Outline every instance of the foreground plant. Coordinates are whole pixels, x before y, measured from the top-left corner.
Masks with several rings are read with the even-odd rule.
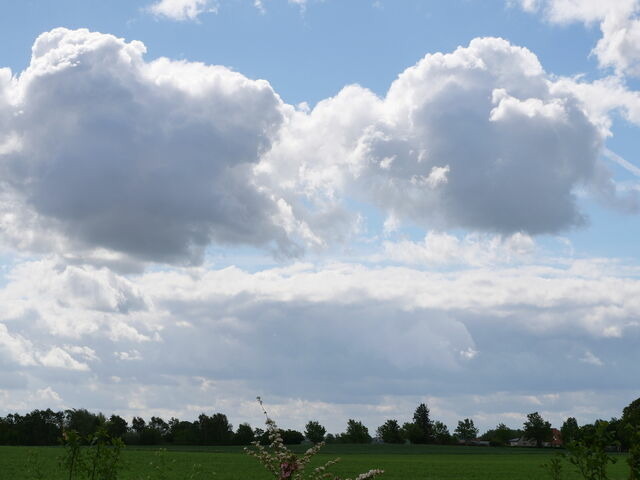
[[[632,434],[632,440],[631,445],[629,449],[629,455],[627,459],[627,462],[630,468],[629,480],[640,480],[640,428],[637,428]]]
[[[65,449],[65,454],[61,461],[61,466],[67,470],[69,480],[79,479],[94,480],[117,480],[119,471],[122,467],[121,462],[121,452],[124,445],[121,439],[110,437],[105,429],[100,429],[93,435],[84,438],[73,430],[65,431],[63,442]],[[81,446],[84,442],[88,444],[85,448]]]
[[[284,444],[280,431],[275,422],[268,415],[260,397],[256,397],[266,418],[267,431],[270,443],[267,447],[261,445],[259,441],[253,442],[255,450],[245,448],[246,453],[257,458],[276,480],[344,480],[338,476],[328,472],[329,467],[339,462],[339,458],[327,462],[323,465],[307,472],[306,469],[313,456],[317,454],[324,445],[324,442],[318,443],[299,456],[288,449]],[[356,476],[354,480],[369,480],[385,472],[379,469],[373,469]]]
[[[551,458],[549,462],[542,465],[542,466],[548,473],[552,480],[562,480],[563,476],[563,471],[561,457],[556,456]]]
[[[46,480],[45,468],[39,451],[31,449],[27,453],[27,461],[25,467],[29,480]]]
[[[584,480],[609,480],[607,469],[609,463],[615,463],[616,459],[610,456],[606,451],[606,447],[614,442],[612,434],[606,431],[607,422],[602,422],[596,426],[595,429],[586,439],[570,443],[567,447],[568,452],[566,455],[567,460],[573,465]]]

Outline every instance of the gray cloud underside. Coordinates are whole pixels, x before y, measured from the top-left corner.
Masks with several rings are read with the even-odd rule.
[[[24,263],[11,271],[9,283],[0,291],[0,366],[12,375],[0,379],[0,393],[6,397],[5,408],[33,408],[33,404],[80,406],[148,415],[150,411],[194,416],[198,409],[224,408],[235,415],[253,419],[250,400],[259,394],[289,405],[298,401],[317,411],[349,412],[349,405],[369,405],[374,410],[365,414],[371,422],[381,421],[386,414],[373,408],[389,403],[394,409],[426,396],[439,406],[444,417],[486,415],[487,425],[501,415],[523,414],[518,408],[534,408],[532,398],[558,418],[568,410],[568,399],[587,391],[579,402],[581,416],[611,414],[613,406],[638,392],[624,392],[598,412],[589,409],[589,399],[627,391],[630,381],[628,366],[638,362],[640,283],[613,264],[576,262],[568,268],[534,266],[493,271],[470,269],[444,275],[402,268],[369,269],[348,263],[318,268],[301,265],[251,274],[237,269],[158,272],[127,279],[102,269],[63,267],[48,261]],[[299,420],[284,409],[281,417],[292,423]],[[41,393],[43,398],[27,399],[24,392]],[[493,407],[489,398],[501,397]]]
[[[57,29],[41,35],[35,42],[30,66],[18,76],[0,69],[0,147],[1,169],[0,212],[5,242],[21,250],[56,253],[91,263],[146,261],[199,264],[208,244],[254,245],[288,255],[345,241],[357,229],[356,213],[347,205],[354,198],[390,215],[425,227],[455,227],[508,234],[520,231],[532,234],[554,232],[584,224],[585,218],[576,199],[575,188],[591,188],[610,200],[618,195],[607,171],[598,163],[605,133],[569,82],[559,89],[532,52],[495,38],[477,39],[450,54],[430,54],[400,75],[383,99],[360,86],[350,86],[306,113],[284,103],[265,80],[251,80],[224,67],[164,59],[145,61],[143,44],[83,30]]]

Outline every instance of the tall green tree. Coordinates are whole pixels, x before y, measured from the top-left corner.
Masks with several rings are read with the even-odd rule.
[[[108,434],[113,438],[118,438],[122,439],[126,434],[128,429],[128,425],[127,421],[123,418],[117,415],[112,414],[106,424],[106,429]]]
[[[62,435],[63,417],[63,412],[54,412],[50,409],[44,410],[37,410],[37,409],[21,417],[21,421],[18,425],[18,436],[22,445],[54,445],[58,442]]]
[[[371,437],[369,434],[368,429],[362,422],[351,419],[349,419],[347,423],[347,429],[344,435],[344,439],[350,443],[371,443]]]
[[[534,412],[527,415],[527,420],[523,425],[524,434],[527,438],[534,439],[538,448],[543,447],[543,442],[551,440],[552,434],[550,422],[544,420],[538,412]]]
[[[315,444],[322,442],[326,433],[326,429],[317,421],[310,421],[306,424],[305,431],[305,437],[310,441]]]
[[[563,444],[567,445],[574,442],[579,440],[579,435],[580,429],[577,420],[573,417],[568,417],[563,423],[561,428],[561,432]]]
[[[302,433],[296,430],[290,429],[280,430],[281,437],[285,445],[297,445],[302,443],[305,437]]]
[[[198,422],[181,421],[176,418],[172,418],[169,422],[169,427],[170,431],[169,436],[174,444],[181,445],[194,445],[199,443],[200,438]]]
[[[106,422],[104,415],[91,413],[85,409],[69,409],[64,412],[64,425],[67,430],[73,430],[77,432],[85,438],[95,434],[99,427],[103,426]]]
[[[402,427],[402,435],[404,439],[412,444],[418,444],[422,442],[424,438],[424,433],[422,429],[416,424],[411,422],[405,422]]]
[[[247,423],[241,423],[238,427],[234,435],[234,443],[237,445],[249,445],[255,440],[254,432],[251,426]]]
[[[228,445],[232,443],[233,432],[232,427],[225,414],[219,413],[209,416],[203,413],[198,418],[198,423],[200,434],[200,442],[204,445]]]
[[[438,421],[434,421],[433,426],[434,441],[437,444],[445,445],[451,443],[452,438],[447,426],[442,422]]]
[[[391,444],[395,444],[404,443],[404,439],[402,434],[402,430],[397,420],[393,419],[389,419],[382,425],[378,428],[376,433],[378,438],[379,438],[385,443]]]
[[[433,440],[433,423],[430,418],[430,411],[425,403],[421,403],[416,409],[413,416],[413,420],[416,425],[419,426],[423,433],[423,435],[419,442],[415,443],[431,443]]]
[[[640,427],[640,397],[632,402],[627,406],[623,409],[622,420],[625,423],[630,425],[634,427]]]
[[[623,448],[627,449],[631,447],[634,432],[640,429],[640,398],[638,398],[623,409],[622,416],[619,422],[620,430],[619,435]]]
[[[143,431],[146,427],[146,421],[141,417],[134,416],[132,420],[132,424],[131,426],[132,430],[141,435]]]
[[[466,418],[464,420],[458,421],[458,424],[454,432],[454,434],[457,438],[466,442],[469,442],[477,437],[478,433],[478,429],[476,428],[472,419]]]

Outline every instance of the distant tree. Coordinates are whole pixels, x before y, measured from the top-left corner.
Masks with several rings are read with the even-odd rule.
[[[110,417],[106,424],[107,433],[114,438],[124,438],[127,432],[128,428],[128,424],[126,420],[119,416],[114,414],[110,416]]]
[[[290,429],[285,430],[280,430],[281,436],[285,445],[294,445],[301,444],[305,437],[302,433],[296,430]]]
[[[604,428],[606,437],[607,435],[611,440],[611,444],[614,444],[626,450],[630,447],[629,442],[631,438],[632,429],[627,428],[624,424],[621,419],[613,417],[607,422]]]
[[[402,435],[404,439],[412,444],[418,444],[423,442],[424,438],[424,431],[418,425],[414,423],[407,422],[402,425]]]
[[[621,417],[622,422],[629,425],[633,427],[640,427],[640,397],[632,402],[627,406],[623,409],[622,418]]]
[[[562,441],[566,445],[579,440],[579,435],[580,431],[579,426],[577,420],[573,417],[568,417],[564,422],[561,428]]]
[[[63,419],[63,412],[55,412],[50,409],[44,410],[38,410],[36,409],[23,416],[14,416],[17,421],[15,425],[16,429],[16,436],[20,444],[25,445],[54,445],[58,442],[62,435]]]
[[[371,443],[371,437],[369,434],[367,427],[362,424],[362,422],[351,419],[349,419],[347,423],[347,429],[344,435],[345,440],[350,443]]]
[[[84,409],[71,409],[64,412],[64,427],[70,430],[74,430],[84,437],[87,437],[94,434],[100,426],[102,426],[107,422],[103,414],[94,414]]]
[[[148,425],[149,428],[155,431],[164,439],[168,435],[169,431],[169,427],[168,423],[164,421],[161,417],[152,416]]]
[[[169,424],[159,417],[152,416],[148,424],[144,424],[144,420],[139,418],[136,422],[137,443],[144,445],[157,445],[162,443],[168,439],[172,438],[171,432]]]
[[[391,444],[395,444],[404,443],[404,439],[402,434],[402,430],[397,420],[393,419],[389,419],[382,425],[378,428],[376,433],[378,438],[379,438],[385,443]]]
[[[638,398],[623,409],[622,416],[619,422],[619,426],[620,430],[619,435],[623,448],[628,449],[634,444],[636,438],[636,432],[640,430],[640,398]]]
[[[414,443],[431,443],[433,440],[433,423],[430,418],[430,411],[425,403],[421,403],[416,409],[413,416],[413,420],[416,425],[419,426],[423,433],[423,435],[420,441]]]
[[[468,442],[476,438],[478,434],[478,430],[475,426],[473,420],[468,418],[463,419],[465,420],[458,421],[458,424],[453,434],[459,439]]]
[[[318,421],[310,421],[306,424],[305,431],[305,437],[310,441],[315,444],[319,443],[323,441],[325,436],[326,430]]]
[[[550,422],[544,420],[538,412],[527,414],[527,421],[523,424],[524,435],[528,438],[534,439],[538,448],[542,447],[544,442],[550,440],[552,435],[551,426]]]
[[[10,418],[11,414],[6,417],[0,417],[0,445],[12,445],[17,443],[15,439],[14,439],[16,435],[14,425]]]
[[[434,439],[435,443],[439,444],[444,445],[451,443],[451,435],[447,427],[444,423],[436,420],[433,424],[433,431]]]
[[[232,443],[233,432],[232,427],[225,414],[217,413],[212,416],[208,416],[203,413],[198,418],[198,422],[200,433],[200,442],[204,445],[228,445]]]
[[[326,444],[332,444],[336,443],[337,440],[335,435],[330,433],[328,434],[326,434],[325,439]]]
[[[131,426],[132,430],[141,435],[143,431],[146,427],[146,421],[141,417],[133,417]]]
[[[200,435],[198,422],[181,421],[176,418],[172,418],[169,422],[169,430],[170,428],[169,436],[174,444],[179,445],[194,445],[200,443]]]
[[[498,446],[502,446],[507,445],[510,440],[514,438],[518,438],[522,436],[523,432],[520,430],[512,429],[508,427],[503,423],[499,423],[495,429],[491,429],[484,433],[480,438],[481,440],[488,441],[493,445]]]
[[[255,438],[253,429],[251,427],[248,423],[241,423],[238,427],[236,431],[233,436],[233,443],[237,445],[249,445],[253,442]]]

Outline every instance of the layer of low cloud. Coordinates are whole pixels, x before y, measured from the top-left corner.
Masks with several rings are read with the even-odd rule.
[[[281,407],[276,409],[280,422],[300,427],[309,417],[324,417],[334,430],[356,412],[374,428],[391,416],[407,415],[420,399],[428,399],[440,417],[450,422],[473,414],[483,426],[510,420],[517,425],[526,411],[543,410],[556,420],[569,413],[590,421],[596,416],[614,415],[639,392],[627,390],[629,373],[621,366],[640,362],[636,346],[640,332],[640,284],[637,269],[608,260],[571,261],[564,265],[523,264],[519,267],[465,268],[439,273],[400,267],[366,267],[355,264],[316,266],[301,264],[251,273],[233,267],[219,270],[193,269],[155,272],[126,278],[101,269],[62,265],[50,260],[21,263],[9,273],[7,285],[0,290],[0,362],[2,369],[3,408],[24,410],[38,406],[81,406],[133,415],[176,415],[192,418],[202,411],[224,411],[238,420],[260,421],[252,401],[258,393]],[[59,400],[29,400],[24,392],[53,391]],[[615,403],[595,402],[616,392]],[[608,375],[593,374],[607,368]]]
[[[455,265],[489,266],[502,263],[513,264],[530,259],[535,250],[535,241],[529,236],[517,233],[507,237],[472,234],[466,236],[462,239],[450,234],[438,232],[429,232],[421,243],[409,240],[391,241],[384,241],[384,255],[379,259],[388,259],[402,264],[430,266]]]

